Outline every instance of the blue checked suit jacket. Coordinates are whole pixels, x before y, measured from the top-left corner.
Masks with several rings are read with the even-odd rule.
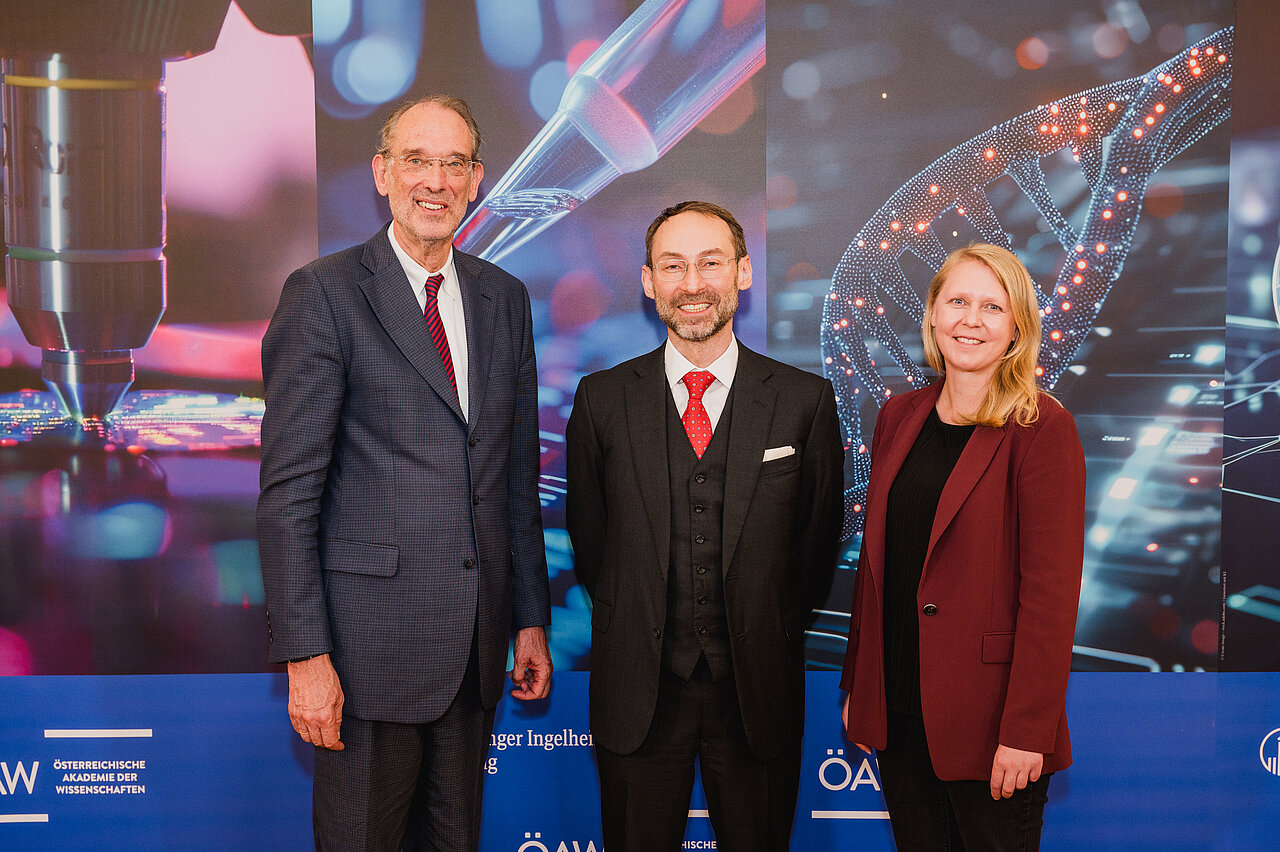
[[[361,718],[413,724],[435,720],[448,708],[464,674],[475,632],[484,705],[492,708],[500,697],[511,630],[550,623],[550,604],[537,487],[539,464],[536,373],[529,298],[523,283],[490,263],[454,250],[454,262],[463,296],[469,364],[470,422],[466,421],[385,227],[366,243],[316,260],[289,276],[262,344],[265,391],[258,529],[273,663],[329,651],[345,692],[345,713]]]

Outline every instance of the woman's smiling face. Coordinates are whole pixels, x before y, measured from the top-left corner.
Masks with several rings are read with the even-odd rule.
[[[1017,333],[1008,295],[994,273],[980,261],[966,261],[959,264],[950,272],[939,291],[930,316],[935,340],[949,374],[954,371],[976,374],[989,381],[1001,357],[1007,352]]]

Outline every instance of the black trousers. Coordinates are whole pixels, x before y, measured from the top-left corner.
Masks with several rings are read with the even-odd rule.
[[[991,797],[989,780],[940,781],[932,769],[922,718],[890,711],[887,747],[877,755],[885,799],[898,852],[1034,852],[1039,849],[1043,815],[1051,773],[1015,793],[1011,798],[995,800]]]
[[[401,849],[434,852],[477,852],[479,840],[484,765],[494,721],[494,710],[485,710],[480,699],[478,664],[474,643],[471,658],[460,689],[449,709],[438,720],[418,726],[343,717],[341,729],[343,752],[316,748],[313,790],[313,823],[316,849],[328,852],[394,852]]]
[[[595,747],[600,779],[604,847],[611,852],[676,852],[683,844],[694,779],[695,759],[699,762],[717,848],[729,852],[784,852],[788,849],[798,790],[801,754],[799,741],[779,758],[767,761],[756,760],[747,743],[732,676],[713,682],[703,659],[688,682],[665,671],[662,676],[654,719],[646,740],[637,751],[623,756]]]

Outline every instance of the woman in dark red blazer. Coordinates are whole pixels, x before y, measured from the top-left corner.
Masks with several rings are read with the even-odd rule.
[[[1034,385],[1041,333],[1035,286],[1017,257],[1002,248],[978,243],[951,254],[929,286],[923,335],[926,359],[942,378],[931,386],[889,399],[880,412],[873,439],[874,454],[843,677],[847,737],[865,751],[877,749],[883,789],[898,849],[1037,849],[1049,774],[1067,767],[1072,761],[1064,707],[1081,577],[1083,552],[1085,463],[1074,421],[1062,406]]]

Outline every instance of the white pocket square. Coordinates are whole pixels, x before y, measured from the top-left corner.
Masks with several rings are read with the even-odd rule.
[[[796,449],[792,446],[789,445],[781,447],[766,449],[763,455],[762,463],[766,463],[772,460],[786,457],[794,454]]]

